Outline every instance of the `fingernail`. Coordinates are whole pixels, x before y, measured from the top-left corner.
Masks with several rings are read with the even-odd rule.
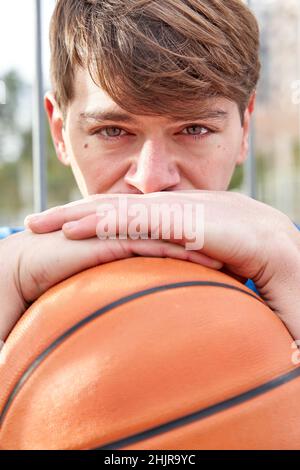
[[[24,223],[24,224],[27,228],[29,224],[30,223],[34,222],[39,219],[39,216],[36,214],[33,214],[29,215],[25,218]]]
[[[67,230],[71,230],[77,226],[79,224],[75,221],[73,221],[71,222],[65,223],[63,226],[63,228]]]

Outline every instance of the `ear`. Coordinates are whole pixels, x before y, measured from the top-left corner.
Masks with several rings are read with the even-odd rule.
[[[240,165],[244,163],[247,158],[249,151],[249,142],[250,126],[251,116],[253,112],[255,107],[256,97],[256,89],[252,94],[251,96],[244,114],[243,133],[243,137],[240,154],[236,162],[237,165]]]
[[[58,158],[64,165],[69,166],[70,162],[66,152],[66,149],[64,137],[64,122],[63,117],[55,98],[53,92],[47,92],[44,98],[44,105],[48,118],[51,133],[56,152]]]

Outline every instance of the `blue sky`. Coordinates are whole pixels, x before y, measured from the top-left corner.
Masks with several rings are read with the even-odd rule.
[[[0,77],[6,71],[12,68],[16,68],[28,83],[32,83],[34,74],[34,0],[6,0],[0,2]],[[56,0],[41,0],[43,9],[43,24],[44,68],[45,80],[48,84],[49,57],[48,34],[48,27],[52,11]]]

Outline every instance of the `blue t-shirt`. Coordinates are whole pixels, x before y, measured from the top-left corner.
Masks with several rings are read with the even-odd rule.
[[[24,227],[13,227],[15,228],[7,227],[0,227],[0,239],[3,239],[15,233],[17,233],[23,231],[24,231]]]
[[[9,236],[10,235],[23,231],[25,229],[22,227],[13,227],[15,228],[7,227],[0,227],[0,240],[5,238]],[[254,292],[259,295],[259,293],[257,290],[255,285],[252,280],[249,279],[246,283],[245,285]]]

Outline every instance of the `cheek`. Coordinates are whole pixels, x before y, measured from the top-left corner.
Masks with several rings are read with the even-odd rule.
[[[212,180],[215,187],[214,189],[223,191],[227,190],[231,180],[233,174],[235,169],[237,160],[240,153],[241,142],[240,139],[233,139],[235,140],[219,146],[215,154],[216,159],[213,159],[212,166],[210,169],[210,174],[214,176]]]
[[[234,170],[237,153],[237,146],[232,143],[217,142],[200,155],[194,155],[185,162],[184,171],[194,186],[200,189],[213,190],[226,190],[229,184],[232,174]]]
[[[81,192],[84,197],[90,194],[89,189],[90,183],[96,170],[95,165],[96,160],[92,158],[93,152],[92,148],[90,144],[87,140],[85,136],[81,136],[79,131],[74,131],[72,132],[72,128],[70,132],[66,133],[66,149],[70,162],[71,167],[78,186]]]
[[[78,184],[80,179],[84,181],[85,191],[88,195],[107,192],[127,171],[126,161],[121,154],[119,158],[115,155],[105,154],[100,150],[98,146],[85,137],[85,139],[79,140],[73,139],[73,145],[72,150],[73,154],[72,165],[73,171]]]
[[[232,170],[235,166],[241,150],[243,134],[242,136],[242,130],[235,129],[226,133],[223,138],[217,145],[213,154],[216,160],[224,170],[224,172]]]

